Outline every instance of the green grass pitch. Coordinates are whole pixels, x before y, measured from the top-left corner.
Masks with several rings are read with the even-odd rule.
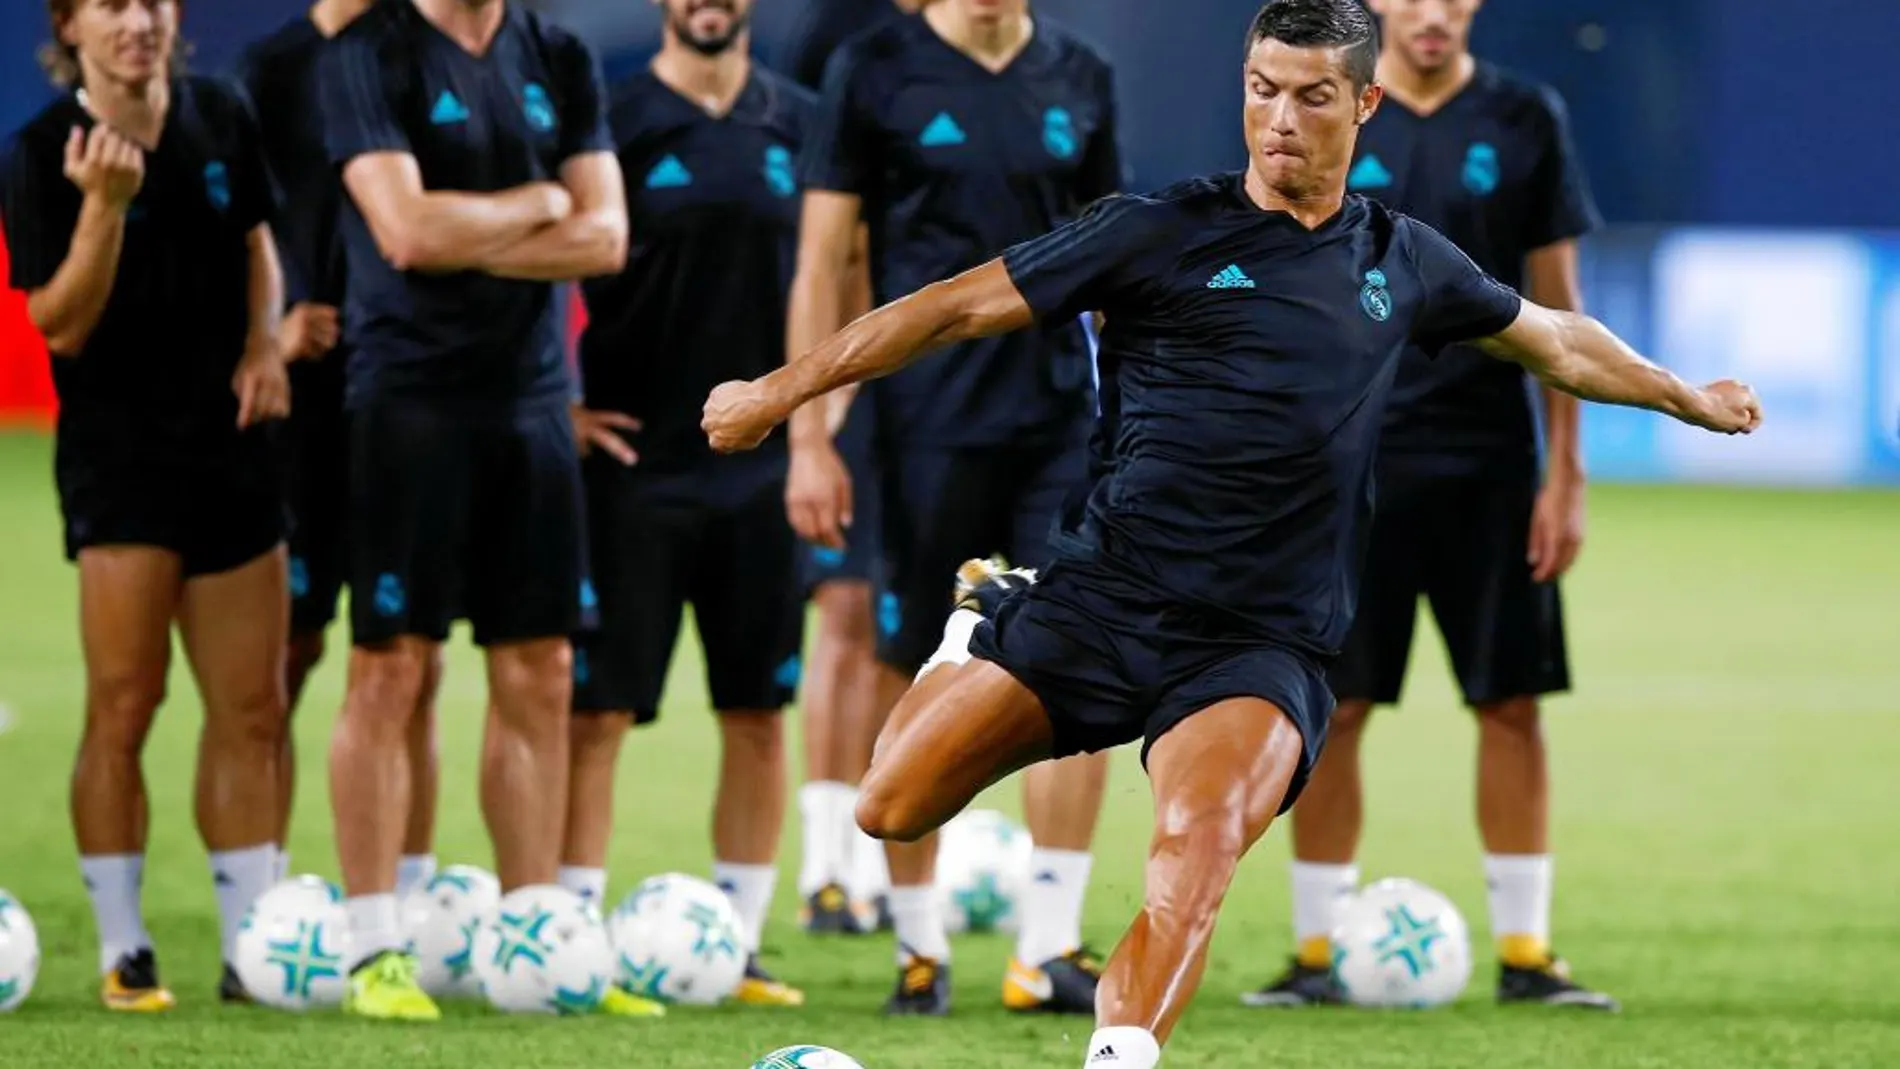
[[[1296,1065],[1339,1067],[1866,1067],[1900,1064],[1900,785],[1900,496],[1602,487],[1593,491],[1591,540],[1568,590],[1577,691],[1551,707],[1557,860],[1556,942],[1586,978],[1627,1001],[1620,1018],[1493,1006],[1486,952],[1465,1001],[1448,1011],[1268,1013],[1241,1009],[1235,996],[1277,969],[1288,950],[1285,832],[1270,833],[1230,894],[1205,986],[1167,1054],[1170,1069]],[[510,1019],[465,1006],[436,1028],[375,1027],[325,1014],[300,1017],[216,1005],[216,910],[188,804],[197,703],[181,669],[146,758],[154,813],[146,898],[150,925],[182,1008],[163,1019],[112,1018],[95,1006],[94,938],[66,818],[66,785],[83,703],[73,572],[61,563],[48,440],[0,434],[0,698],[9,715],[0,742],[0,880],[34,911],[47,955],[34,998],[0,1024],[0,1067],[142,1065],[220,1069],[367,1065],[739,1069],[774,1047],[805,1041],[842,1048],[873,1069],[1003,1069],[1077,1066],[1089,1021],[1010,1018],[996,1002],[1006,942],[977,936],[957,942],[957,1015],[946,1021],[883,1021],[875,1012],[893,977],[883,940],[814,942],[793,926],[796,825],[787,829],[780,897],[766,945],[769,966],[809,990],[804,1010],[679,1010],[663,1022]],[[1403,712],[1383,714],[1369,741],[1370,826],[1361,861],[1367,874],[1420,877],[1451,893],[1488,946],[1471,791],[1473,739],[1427,627]],[[705,871],[714,740],[692,643],[685,643],[662,724],[631,742],[624,758],[611,892],[660,870]],[[481,676],[466,646],[455,649],[443,698],[442,860],[490,864],[474,798]],[[1116,765],[1085,932],[1100,947],[1112,945],[1137,902],[1150,802],[1132,753]],[[333,874],[323,755],[341,684],[340,657],[325,665],[296,724],[303,757],[293,849],[297,869]],[[993,803],[1014,812],[1018,794],[1006,785]]]

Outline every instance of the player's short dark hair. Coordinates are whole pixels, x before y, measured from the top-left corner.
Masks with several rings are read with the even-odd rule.
[[[1357,90],[1373,83],[1380,47],[1378,23],[1360,0],[1269,0],[1253,20],[1247,43],[1248,53],[1263,40],[1274,40],[1293,47],[1341,48],[1345,51],[1346,68]]]

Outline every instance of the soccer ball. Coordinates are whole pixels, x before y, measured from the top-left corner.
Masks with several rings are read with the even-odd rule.
[[[1029,884],[1033,844],[1028,833],[1004,815],[994,810],[975,810],[959,815],[944,826],[940,840],[935,885],[949,932],[1015,931],[1019,923],[1021,899]]]
[[[283,1010],[300,1011],[341,1003],[346,985],[350,954],[350,927],[339,890],[323,878],[305,875],[281,881],[255,900],[243,919],[235,945],[233,967],[248,994],[260,1004]]]
[[[24,1002],[34,987],[40,962],[40,947],[35,924],[23,905],[8,892],[0,889],[0,1012],[10,1012]]]
[[[857,1061],[845,1054],[828,1048],[806,1045],[780,1049],[764,1056],[753,1064],[752,1069],[864,1069]]]
[[[508,1013],[577,1014],[589,1013],[598,1005],[612,979],[613,957],[600,913],[567,889],[553,885],[530,885],[504,895],[478,926],[472,949],[473,971],[485,996],[493,1006]]]
[[[1467,925],[1452,902],[1434,889],[1409,879],[1386,879],[1373,884],[1344,904],[1332,936],[1335,975],[1349,1002],[1360,1006],[1426,1008],[1452,1003],[1463,992],[1472,971],[1472,956]]]
[[[418,982],[429,994],[441,997],[477,997],[482,992],[471,968],[475,935],[482,922],[494,912],[501,899],[498,880],[491,874],[473,866],[451,865],[408,894],[402,905],[402,921],[410,952],[418,959]]]
[[[620,983],[635,994],[665,1002],[712,1006],[734,993],[743,979],[748,956],[739,916],[727,895],[709,881],[678,873],[669,873],[645,879],[622,900],[609,921]]]

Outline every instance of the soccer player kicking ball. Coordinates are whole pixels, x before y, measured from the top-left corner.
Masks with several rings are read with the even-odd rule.
[[[783,710],[797,687],[803,614],[796,541],[783,509],[786,458],[782,439],[744,457],[713,454],[697,425],[706,392],[724,378],[761,374],[784,363],[784,320],[799,210],[794,165],[814,101],[807,92],[753,63],[748,53],[751,0],[665,0],[665,38],[649,68],[615,88],[609,122],[624,178],[633,236],[625,271],[583,285],[590,321],[579,346],[585,399],[573,416],[583,451],[592,573],[599,600],[599,629],[577,639],[568,820],[560,881],[591,901],[604,895],[618,753],[630,726],[656,720],[685,604],[692,603],[723,746],[713,822],[714,879],[731,896],[743,923],[750,958],[736,999],[753,1005],[800,1005],[803,994],[765,973],[756,957],[778,878],[776,863],[787,792]],[[609,1000],[632,1006],[633,995],[617,990]]]
[[[1045,234],[1097,198],[1119,190],[1122,178],[1111,68],[1101,57],[1018,0],[938,0],[915,18],[896,20],[850,40],[829,62],[817,125],[800,165],[807,187],[788,334],[791,353],[804,352],[840,328],[853,245],[862,221],[875,232],[870,265],[876,296],[884,301],[974,267],[1018,242]],[[950,578],[963,560],[999,552],[1024,565],[1041,563],[1063,502],[1086,482],[1093,395],[1083,311],[996,340],[971,338],[868,389],[851,406],[873,406],[886,582],[879,601],[879,723],[937,644],[937,624],[952,595]],[[1036,850],[1015,953],[1002,984],[1003,1002],[1018,1011],[1089,1013],[1094,1006],[1099,964],[1082,945],[1080,928],[1094,830],[1106,779],[1106,761],[1091,755],[1037,769],[1024,779],[1025,816]],[[898,978],[888,1012],[933,1015],[949,1012],[949,943],[934,887],[935,842],[890,847],[891,913],[898,945]],[[827,403],[803,411],[792,421],[787,501],[794,528],[811,542],[841,550],[854,518],[852,480],[833,443]]]
[[[1477,803],[1493,931],[1501,963],[1499,1000],[1616,1010],[1616,1000],[1576,984],[1548,942],[1552,891],[1546,763],[1537,696],[1567,689],[1569,677],[1557,580],[1576,558],[1584,525],[1577,399],[1545,386],[1542,451],[1525,373],[1470,347],[1454,347],[1435,358],[1411,349],[1399,363],[1375,468],[1377,495],[1358,610],[1330,679],[1337,699],[1326,752],[1292,817],[1295,959],[1287,973],[1243,1000],[1257,1006],[1293,1006],[1342,1000],[1331,972],[1331,934],[1339,903],[1359,882],[1354,859],[1362,824],[1360,741],[1374,703],[1392,704],[1400,697],[1420,596],[1429,600],[1465,699],[1475,712],[1479,739]],[[1466,47],[1479,0],[1373,0],[1385,30],[1377,75],[1387,99],[1359,139],[1347,187],[1442,230],[1490,274],[1546,306],[1575,311],[1580,305],[1576,239],[1596,225],[1596,214],[1555,93],[1476,60]]]
[[[1109,198],[1073,224],[871,314],[772,376],[720,386],[707,401],[704,425],[716,449],[750,449],[799,406],[846,384],[891,372],[935,346],[1102,309],[1105,438],[1112,448],[1083,512],[1067,523],[1059,552],[1035,585],[1002,601],[993,620],[969,622],[968,662],[935,668],[902,700],[881,740],[857,816],[872,835],[906,841],[930,833],[1001,777],[1037,761],[1140,741],[1156,802],[1143,908],[1107,963],[1085,1065],[1150,1069],[1199,984],[1219,908],[1241,857],[1297,795],[1320,751],[1333,701],[1323,673],[1353,616],[1380,422],[1398,359],[1412,343],[1432,353],[1465,341],[1583,398],[1653,409],[1719,433],[1752,432],[1761,416],[1753,391],[1732,381],[1694,389],[1636,354],[1593,319],[1540,307],[1489,278],[1436,231],[1344,190],[1358,128],[1377,110],[1375,26],[1357,0],[1273,0],[1253,21],[1243,73],[1248,171],[1192,180],[1150,196]]]
[[[103,1004],[116,1011],[151,1012],[172,1008],[142,916],[141,889],[149,816],[140,754],[165,693],[174,620],[204,705],[194,812],[212,864],[227,970],[245,911],[274,882],[278,760],[286,714],[281,670],[287,611],[284,517],[270,444],[260,423],[289,414],[289,386],[276,339],[282,286],[269,225],[273,196],[256,129],[238,93],[211,79],[171,76],[180,10],[175,0],[53,0],[52,74],[67,91],[28,122],[7,148],[0,197],[14,287],[26,291],[29,317],[48,343],[60,404],[56,469],[68,555],[78,566],[87,707],[70,799],[81,867],[98,926]]]
[[[334,37],[375,0],[321,0],[246,50],[239,62],[239,78],[260,121],[262,145],[282,199],[274,232],[285,278],[285,306],[280,344],[288,359],[296,403],[286,433],[286,493],[292,526],[289,540],[290,636],[285,665],[288,699],[293,715],[309,676],[325,653],[325,632],[333,620],[345,578],[349,468],[343,394],[349,350],[341,344],[340,312],[346,289],[344,252],[339,229],[343,185],[328,158],[319,108],[318,59]],[[434,871],[432,844],[437,782],[433,711],[440,661],[431,664],[407,741],[412,780],[411,805],[398,872],[398,896],[427,881]],[[288,837],[295,780],[293,733],[286,731],[280,773],[279,877],[289,870]],[[230,1002],[246,998],[234,972],[227,973],[224,994]]]
[[[354,353],[346,383],[351,468],[349,557],[353,643],[346,700],[331,741],[331,797],[355,954],[344,1010],[367,1018],[435,1020],[440,1011],[418,985],[398,917],[398,862],[414,789],[406,745],[431,669],[453,621],[466,615],[486,656],[490,703],[482,763],[481,801],[503,890],[556,882],[566,809],[572,634],[584,625],[594,601],[583,568],[582,495],[553,281],[613,273],[624,265],[627,226],[621,178],[605,129],[603,96],[593,58],[582,42],[505,0],[382,0],[340,33],[320,60],[326,142],[349,195],[342,222],[349,263],[345,336]]]

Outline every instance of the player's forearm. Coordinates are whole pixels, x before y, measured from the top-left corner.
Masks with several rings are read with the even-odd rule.
[[[852,302],[848,284],[848,269],[831,264],[801,266],[796,273],[790,295],[786,339],[788,363],[795,362],[804,354],[810,354],[828,339],[834,338],[847,321],[847,305]],[[828,443],[833,434],[835,410],[830,403],[802,405],[792,413],[789,423],[789,437],[793,448],[822,441]],[[865,306],[869,304],[867,287]]]
[[[1575,313],[1553,313],[1553,336],[1526,365],[1547,385],[1579,399],[1632,407],[1641,407],[1682,419],[1697,410],[1700,392],[1665,369],[1642,357],[1596,319]]]
[[[266,227],[260,226],[254,230],[249,239],[249,265],[247,295],[248,319],[245,353],[247,357],[279,354],[278,338],[282,327],[282,313],[285,303],[283,275],[273,242]]]
[[[560,221],[551,209],[554,201],[544,183],[533,183],[496,194],[427,192],[409,205],[398,225],[396,247],[383,250],[398,269],[438,272],[480,269],[502,250],[524,241]]]
[[[938,283],[862,317],[815,348],[767,377],[768,386],[785,401],[787,413],[823,421],[824,407],[810,403],[840,388],[893,373],[932,349],[979,335],[980,329],[972,317],[961,314],[954,301],[945,298],[951,283]]]
[[[125,226],[125,209],[108,204],[103,198],[91,196],[84,198],[67,254],[50,283],[28,295],[28,314],[55,356],[75,357],[83,350],[110,300],[122,251]]]
[[[487,273],[501,277],[539,281],[567,281],[613,274],[625,267],[629,229],[625,213],[606,209],[572,215],[496,252],[482,266]]]
[[[1545,413],[1545,443],[1547,458],[1546,463],[1549,474],[1579,477],[1583,474],[1583,463],[1580,443],[1580,403],[1576,397],[1546,384],[1543,389]]]

